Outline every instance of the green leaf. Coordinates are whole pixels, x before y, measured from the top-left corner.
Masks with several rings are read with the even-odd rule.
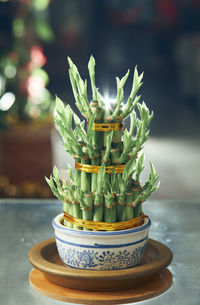
[[[64,196],[62,194],[62,189],[59,190],[55,187],[52,175],[51,175],[49,180],[46,176],[45,179],[46,181],[50,187],[52,192],[58,199],[62,201],[64,200]]]
[[[65,115],[67,124],[66,124],[69,128],[70,130],[72,126],[72,120],[73,112],[70,106],[71,105],[67,105],[65,109],[64,114]]]
[[[144,160],[144,154],[143,152],[137,161],[136,166],[136,176],[135,180],[138,181],[139,181],[139,178],[141,173],[144,168],[143,164]]]
[[[121,109],[121,104],[123,100],[124,96],[124,93],[123,88],[127,79],[129,75],[130,70],[128,70],[126,74],[121,80],[117,77],[116,76],[117,92],[116,103],[116,107],[112,115],[112,119],[115,120],[117,116],[118,116]]]
[[[88,63],[88,67],[90,79],[92,91],[94,101],[95,99],[96,101],[98,97],[97,96],[96,88],[95,83],[95,60],[93,56],[91,54],[91,56]]]
[[[106,149],[105,153],[104,158],[103,157],[104,162],[108,161],[110,152],[111,146],[113,135],[113,131],[112,131],[107,135],[106,140]]]
[[[61,113],[62,113],[64,109],[64,105],[62,101],[59,97],[56,96],[56,110]]]
[[[156,181],[158,178],[158,177],[153,164],[152,163],[151,161],[150,163],[151,175],[150,173],[152,182]]]
[[[95,60],[93,56],[91,54],[88,64],[88,68],[89,72],[91,75],[92,76],[94,76],[95,70]]]
[[[95,113],[93,113],[91,117],[90,118],[90,119],[87,131],[87,138],[89,139],[91,137],[93,128],[93,125],[95,117]]]
[[[133,174],[135,170],[135,166],[136,160],[135,158],[131,158],[127,163],[125,167],[124,171],[122,175],[123,180],[124,180],[126,183],[128,179],[132,174],[133,176]]]
[[[111,192],[114,192],[115,190],[116,179],[117,175],[116,174],[115,169],[114,169],[111,175],[111,181],[110,186]]]
[[[130,116],[131,120],[130,128],[129,135],[132,136],[133,136],[134,130],[135,130],[136,120],[136,112],[133,110]]]
[[[62,180],[62,186],[63,190],[66,190],[67,186],[67,184],[65,180]]]
[[[67,164],[67,171],[70,179],[70,183],[74,182],[74,178],[75,180],[72,168],[70,164]]]
[[[140,76],[138,75],[137,66],[135,66],[133,81],[133,83],[131,95],[135,95],[136,93],[134,92],[138,91],[138,87],[141,87],[142,84],[141,81],[143,77],[143,73],[142,72]]]
[[[78,116],[74,113],[73,115],[74,119],[76,125],[79,125],[80,124],[80,120]]]
[[[50,179],[48,179],[45,175],[45,179],[49,186],[51,186],[51,184]]]
[[[56,166],[54,166],[53,170],[53,174],[56,180],[59,180],[59,172]]]
[[[103,98],[96,87],[94,88],[95,92],[95,95],[100,107],[104,108],[103,107],[105,106],[103,100]]]
[[[67,58],[70,68],[72,68],[74,64],[73,63],[70,57],[68,56]]]
[[[125,76],[121,79],[120,83],[123,88],[124,85],[125,84],[130,72],[129,68]]]

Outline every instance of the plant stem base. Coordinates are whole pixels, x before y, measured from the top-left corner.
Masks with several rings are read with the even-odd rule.
[[[125,290],[114,292],[116,291],[106,292],[96,292],[84,291],[73,289],[68,288],[57,285],[47,280],[42,272],[36,269],[34,269],[30,272],[29,281],[32,288],[41,294],[47,297],[65,302],[99,305],[103,303],[103,304],[107,305],[114,304],[122,304],[136,302],[152,298],[161,294],[170,288],[172,281],[172,275],[170,271],[166,268],[156,275],[156,276],[152,281],[132,289]]]

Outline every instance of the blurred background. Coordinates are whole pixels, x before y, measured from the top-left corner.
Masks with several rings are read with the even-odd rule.
[[[64,102],[69,103],[76,112],[68,75],[67,55],[71,57],[84,79],[88,77],[87,64],[92,53],[96,60],[96,82],[102,94],[107,92],[112,99],[116,95],[115,76],[122,77],[130,67],[132,72],[137,64],[139,72],[144,71],[144,85],[140,91],[144,100],[155,115],[150,127],[151,135],[145,146],[146,161],[147,167],[144,172],[143,179],[148,175],[148,161],[152,160],[160,177],[161,185],[159,191],[154,194],[154,198],[165,198],[200,199],[200,29],[200,0],[85,0],[21,0],[16,1],[0,1],[0,197],[22,197],[43,198],[52,196],[44,181],[44,176],[49,176],[52,170],[52,165],[55,164],[59,167],[61,175],[65,175],[66,162],[74,163],[64,151],[59,136],[53,127],[52,115],[55,95],[59,96]],[[130,93],[131,77],[126,86],[125,97]]]

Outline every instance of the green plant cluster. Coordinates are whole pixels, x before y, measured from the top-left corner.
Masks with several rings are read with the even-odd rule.
[[[74,157],[75,161],[84,164],[100,166],[99,173],[89,173],[81,171],[76,168],[74,173],[71,167],[68,167],[68,171],[70,182],[67,186],[66,181],[60,181],[58,169],[54,167],[53,174],[46,180],[55,196],[64,203],[64,211],[73,216],[80,219],[108,222],[116,222],[128,220],[137,217],[142,211],[142,204],[159,186],[159,184],[155,185],[158,179],[156,172],[152,163],[150,163],[150,173],[149,178],[145,184],[141,185],[140,180],[140,176],[143,169],[144,155],[142,151],[143,145],[148,138],[149,134],[148,127],[153,116],[153,111],[151,113],[144,102],[140,103],[140,98],[137,94],[142,84],[143,73],[139,75],[136,66],[134,71],[133,82],[131,92],[125,104],[123,103],[124,97],[124,85],[129,75],[129,71],[121,80],[116,76],[117,89],[116,102],[107,109],[103,98],[96,87],[95,80],[95,60],[91,55],[88,66],[93,99],[89,102],[88,97],[87,80],[83,81],[77,69],[69,57],[69,74],[76,105],[81,113],[86,119],[81,122],[77,115],[74,113],[69,105],[65,106],[60,99],[56,96],[56,107],[54,115],[55,123],[62,137],[64,146],[67,152]],[[93,130],[93,123],[121,123],[130,115],[131,120],[130,129],[123,129],[116,131],[97,131]],[[110,165],[114,166],[121,165],[126,165],[122,174],[116,173],[114,169],[111,174],[105,173],[105,167]],[[64,224],[68,227],[78,228],[65,220]],[[136,115],[135,107],[138,107],[139,117]]]

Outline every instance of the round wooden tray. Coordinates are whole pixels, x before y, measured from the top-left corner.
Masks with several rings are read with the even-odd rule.
[[[172,275],[168,269],[164,269],[156,275],[152,281],[134,288],[125,290],[106,292],[83,291],[79,290],[62,287],[55,284],[47,280],[42,272],[38,270],[33,269],[30,274],[30,285],[34,290],[47,297],[65,302],[71,302],[77,304],[100,305],[112,305],[130,303],[141,301],[147,299],[152,298],[161,294],[167,290],[171,286],[172,282]]]
[[[145,284],[159,277],[161,273],[170,263],[172,259],[172,253],[168,247],[154,240],[150,239],[148,240],[146,249],[143,260],[139,266],[128,269],[104,271],[95,271],[74,269],[63,265],[57,251],[55,239],[53,238],[42,242],[33,247],[29,252],[29,260],[34,267],[42,272],[44,278],[57,285],[72,289],[78,289],[84,291],[115,291],[131,289]]]

